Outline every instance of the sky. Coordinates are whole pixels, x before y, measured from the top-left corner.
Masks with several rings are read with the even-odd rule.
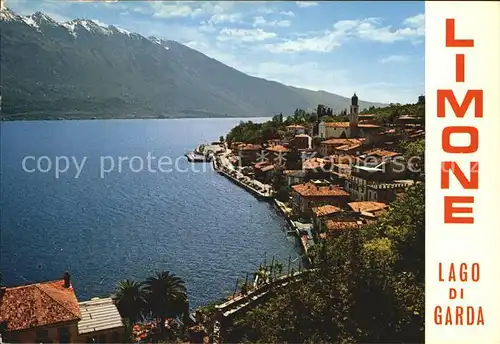
[[[107,25],[114,25],[133,32],[180,42],[244,73],[289,85],[316,90],[322,90],[350,97],[355,91],[360,99],[368,101],[414,103],[424,91],[424,2],[379,2],[373,1],[357,2],[269,1],[265,2],[221,1],[87,1],[5,0],[5,5],[19,15],[28,15],[40,10],[58,21],[66,21],[77,18],[88,19]]]

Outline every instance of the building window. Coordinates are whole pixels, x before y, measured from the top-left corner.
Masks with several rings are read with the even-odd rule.
[[[87,337],[86,338],[86,343],[91,344],[91,343],[95,343],[96,342],[94,338],[89,336]]]
[[[52,342],[49,337],[48,332],[48,330],[44,329],[38,329],[36,332],[36,343],[50,343]]]
[[[113,343],[118,343],[120,341],[120,337],[119,333],[115,331],[115,332],[112,333],[112,339]]]
[[[69,343],[70,341],[70,335],[68,327],[61,327],[57,329],[59,330],[58,331],[59,343]]]

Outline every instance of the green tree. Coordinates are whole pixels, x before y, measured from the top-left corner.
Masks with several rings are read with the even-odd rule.
[[[163,330],[166,318],[172,317],[173,318],[181,316],[188,317],[188,307],[187,290],[184,282],[181,278],[176,276],[167,271],[163,271],[161,272],[157,272],[154,276],[147,278],[145,282],[146,299],[148,304],[148,308],[155,317],[160,320],[161,327]]]
[[[229,334],[228,341],[248,340],[254,342],[350,343],[365,342],[422,342],[424,333],[424,193],[424,184],[418,184],[408,190],[404,198],[393,202],[387,215],[376,225],[357,230],[341,232],[314,246],[311,253],[316,270],[307,275],[302,282],[294,284],[279,292],[266,303],[252,310],[235,321],[236,329]]]
[[[405,159],[408,163],[410,170],[418,174],[424,172],[425,168],[425,139],[421,139],[416,141],[402,142],[400,145],[403,151],[403,155]]]
[[[115,293],[112,298],[119,312],[122,317],[128,319],[130,323],[140,320],[146,307],[146,300],[143,285],[139,282],[127,279],[118,282],[116,288]]]

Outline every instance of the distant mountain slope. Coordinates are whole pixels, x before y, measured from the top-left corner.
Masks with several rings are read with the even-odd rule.
[[[89,20],[77,19],[64,23],[58,23],[40,11],[24,18],[5,8],[0,14],[2,113],[4,117],[83,117],[152,117],[163,116],[218,117],[222,116],[241,117],[270,116],[278,111],[290,115],[296,108],[313,109],[319,102],[337,110],[348,108],[350,99],[333,94],[306,90],[250,76],[225,65],[175,41],[167,41],[152,37],[147,38],[113,26],[105,27]],[[380,104],[361,101],[361,108]]]

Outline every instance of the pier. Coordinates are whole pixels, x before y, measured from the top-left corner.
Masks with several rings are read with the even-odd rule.
[[[226,149],[221,145],[215,144],[202,144],[198,146],[192,151],[185,154],[189,162],[208,162],[212,161],[214,155],[222,152]]]
[[[210,162],[212,158],[212,156],[209,156],[199,155],[194,152],[189,152],[185,154],[189,162]]]

